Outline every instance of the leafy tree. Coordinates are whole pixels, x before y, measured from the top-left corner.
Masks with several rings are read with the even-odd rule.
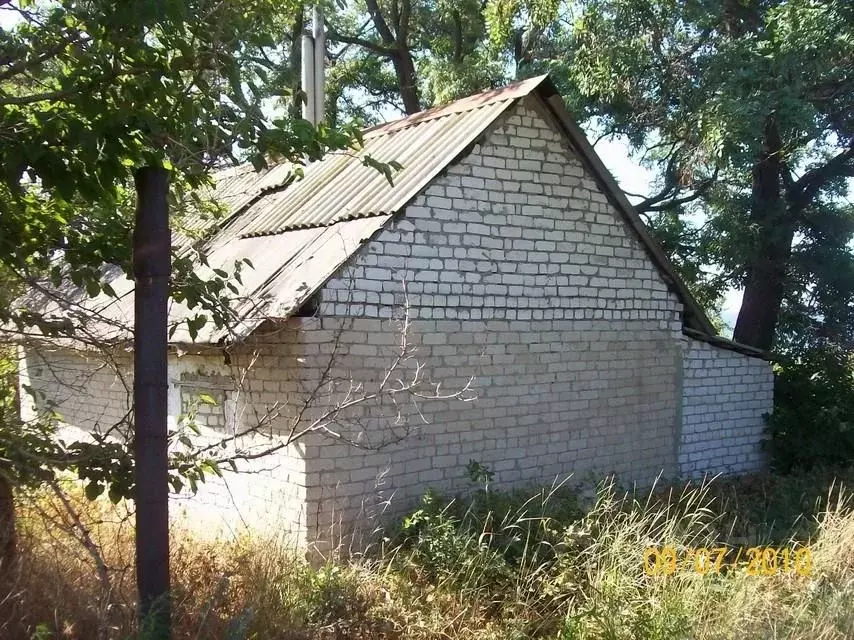
[[[171,173],[173,203],[189,202],[196,210],[204,204],[192,189],[208,184],[211,168],[247,159],[259,168],[271,160],[287,159],[297,163],[321,156],[326,150],[353,145],[359,135],[353,127],[335,130],[291,118],[273,118],[263,104],[271,97],[293,102],[292,85],[282,81],[281,34],[287,33],[299,4],[268,0],[153,0],[142,3],[115,3],[104,0],[44,2],[21,0],[1,7],[15,16],[14,26],[0,30],[0,149],[0,269],[35,287],[47,275],[56,291],[73,284],[92,296],[102,292],[115,295],[102,278],[105,265],[113,265],[130,273],[133,183],[154,171]],[[11,483],[37,481],[68,468],[87,480],[92,496],[108,487],[113,499],[134,496],[133,467],[127,444],[110,444],[106,439],[65,445],[53,439],[50,424],[22,425],[6,412],[0,425],[0,477],[7,494]],[[225,323],[226,276],[203,283],[193,272],[194,264],[184,243],[177,248],[170,287],[172,298]],[[36,330],[42,337],[59,336],[92,343],[83,326],[67,319],[59,322],[31,310],[2,307],[0,321],[24,334]],[[190,454],[172,458],[172,472],[191,477],[203,472],[205,460]],[[169,633],[160,628],[157,638]]]
[[[330,77],[330,97],[335,111],[340,107],[371,119],[376,115],[364,109],[395,107],[408,114],[504,83],[507,75],[505,53],[490,45],[488,35],[488,14],[479,0],[450,1],[392,0],[367,0],[348,4],[344,10],[331,16],[329,41],[341,45],[333,54],[334,64]]]
[[[849,278],[851,257],[845,246],[850,236],[851,209],[840,203],[854,169],[854,6],[842,0],[759,0],[681,3],[670,0],[583,0],[576,9],[577,20],[566,37],[567,59],[543,61],[556,69],[574,112],[595,120],[608,133],[625,135],[660,173],[659,191],[639,204],[639,209],[657,217],[694,205],[709,221],[692,242],[698,260],[718,267],[705,281],[717,292],[724,286],[746,289],[735,330],[734,339],[760,348],[772,348],[778,326],[784,334],[777,344],[785,344],[799,323],[823,323],[832,307],[833,323],[847,323],[854,282]],[[821,293],[831,281],[832,297]]]
[[[854,370],[850,352],[830,345],[806,352],[783,362],[778,372],[775,388],[775,411],[769,418],[770,448],[774,469],[784,473],[799,469],[809,469],[821,465],[837,467],[849,464],[854,457],[854,425],[851,420],[854,413]]]
[[[345,24],[346,32],[333,22],[330,27],[330,39],[339,42],[359,47],[370,56],[378,56],[392,65],[394,72],[394,86],[402,102],[405,113],[410,114],[420,111],[422,106],[419,94],[413,48],[413,43],[418,37],[418,24],[413,18],[413,3],[408,0],[401,2],[395,0],[381,7],[379,0],[366,0],[364,7],[359,7],[368,15],[366,20],[363,13],[345,16],[339,23]],[[392,86],[375,85],[367,90],[388,92]],[[377,73],[373,79],[387,81],[392,78]],[[360,26],[356,21],[363,21]]]
[[[332,96],[347,111],[371,118],[371,111],[399,104],[406,114],[520,77],[550,71],[576,117],[603,136],[621,136],[628,140],[658,177],[655,192],[643,196],[638,205],[699,297],[711,309],[728,288],[746,289],[735,333],[736,340],[764,348],[783,348],[832,333],[842,339],[849,324],[854,281],[849,276],[850,209],[844,200],[854,168],[851,121],[854,110],[854,6],[844,0],[727,0],[723,2],[660,0],[488,0],[479,4],[379,0],[351,3],[333,19],[332,40],[344,45],[337,53]]]

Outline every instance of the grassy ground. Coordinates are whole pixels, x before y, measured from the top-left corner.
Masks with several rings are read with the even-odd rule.
[[[854,638],[854,511],[841,484],[854,484],[854,470],[778,477],[764,476],[659,489],[634,496],[606,483],[585,500],[565,486],[511,495],[481,490],[465,502],[431,494],[364,558],[312,568],[278,541],[251,539],[206,545],[177,534],[173,552],[175,637],[196,639],[339,638],[482,638],[616,639]],[[133,638],[132,531],[120,512],[79,502],[80,524],[69,519],[69,509],[55,498],[42,495],[23,504],[21,516],[21,556],[12,591],[1,606],[0,638]],[[764,564],[746,549],[771,545],[789,552],[766,552]]]

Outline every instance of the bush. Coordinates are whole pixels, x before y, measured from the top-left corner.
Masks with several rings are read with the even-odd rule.
[[[658,488],[651,492],[623,492],[610,481],[599,485],[593,505],[583,514],[553,519],[546,490],[503,511],[484,516],[476,503],[485,497],[480,492],[466,509],[459,508],[459,501],[429,494],[421,507],[404,519],[402,543],[381,562],[397,575],[403,575],[410,592],[428,593],[432,607],[418,611],[418,620],[429,627],[404,637],[513,638],[542,638],[566,640],[649,640],[743,638],[849,638],[854,630],[854,617],[849,606],[854,599],[854,518],[849,501],[832,476],[813,473],[790,478],[762,477]],[[766,545],[773,530],[779,547],[796,548],[811,541],[814,563],[810,577],[790,574],[750,575],[744,565],[711,575],[681,568],[670,576],[650,576],[644,568],[644,549],[672,547],[684,558],[692,549]],[[493,494],[490,500],[507,506],[515,501],[509,495]],[[767,491],[791,491],[789,498],[768,496]],[[753,535],[731,537],[737,525]],[[524,541],[524,553],[518,554],[513,546]],[[446,624],[439,633],[434,618]],[[810,504],[811,496],[826,497]]]
[[[854,512],[835,476],[818,470],[787,477],[769,476],[658,488],[651,492],[624,492],[608,481],[599,486],[589,507],[580,510],[575,493],[562,485],[529,492],[496,493],[487,486],[465,501],[429,494],[419,508],[402,520],[394,539],[372,558],[313,567],[282,542],[263,538],[202,543],[179,531],[173,531],[172,567],[174,638],[202,640],[447,640],[633,640],[810,639],[841,640],[854,637]],[[134,633],[132,535],[125,513],[102,501],[75,500],[83,521],[104,558],[110,574],[111,591],[105,603],[95,568],[72,531],[42,518],[55,512],[48,495],[23,496],[20,575],[14,592],[0,598],[0,638],[12,640],[100,638],[145,640]],[[814,561],[810,575],[779,572],[771,575],[751,575],[741,566],[714,575],[680,568],[671,575],[649,575],[644,566],[646,548],[671,546],[684,556],[691,548],[763,544],[762,534],[773,529],[777,546],[795,547],[809,541]],[[754,531],[755,537],[741,537],[741,531]]]
[[[796,469],[808,470],[816,466],[841,466],[854,462],[854,364],[850,355],[841,350],[828,347],[809,351],[797,358],[789,360],[778,367],[775,389],[774,413],[769,419],[770,447],[773,469],[783,473]]]

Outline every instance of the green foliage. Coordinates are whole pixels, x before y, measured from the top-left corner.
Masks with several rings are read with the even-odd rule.
[[[812,539],[815,558],[826,557],[835,568],[848,563],[824,556],[816,541],[825,536],[831,545],[840,538],[826,532],[832,513],[851,514],[840,481],[850,480],[850,471],[840,477],[828,472],[782,476],[771,475],[625,492],[609,481],[599,484],[594,501],[582,511],[570,492],[561,497],[552,491],[511,495],[493,491],[489,497],[503,506],[492,509],[481,502],[486,496],[479,491],[466,507],[432,493],[426,496],[419,509],[404,518],[402,544],[386,555],[392,569],[402,573],[404,582],[417,584],[436,603],[443,602],[441,593],[456,599],[468,610],[482,608],[489,612],[475,627],[482,635],[489,627],[487,620],[500,622],[496,637],[590,638],[645,638],[652,639],[729,637],[736,629],[745,637],[763,637],[769,627],[742,605],[744,599],[775,597],[770,590],[760,597],[755,590],[780,589],[780,594],[798,592],[802,587],[780,576],[749,577],[743,568],[705,576],[684,564],[669,578],[651,577],[644,570],[644,548],[670,545],[684,555],[692,549],[765,545],[788,547]],[[820,597],[809,605],[829,630],[839,623],[840,634],[851,622],[837,616],[837,609]],[[795,637],[812,637],[798,623],[799,614],[778,618]],[[525,553],[507,553],[519,536],[529,536]],[[512,517],[500,517],[506,504]],[[845,591],[836,577],[834,589]]]
[[[488,491],[488,486],[493,480],[495,476],[494,472],[488,467],[471,458],[466,467],[466,473],[470,481],[477,485],[483,485],[484,491]]]
[[[74,302],[101,294],[116,296],[110,283],[130,273],[135,171],[146,166],[162,166],[172,172],[170,200],[173,230],[185,231],[185,220],[198,216],[208,232],[221,212],[204,198],[212,169],[245,160],[260,168],[269,162],[292,161],[296,179],[302,165],[330,150],[358,146],[361,136],[353,124],[335,128],[277,116],[265,108],[265,101],[290,98],[290,85],[278,83],[282,52],[290,46],[282,40],[300,3],[272,1],[168,0],[134,3],[19,0],[2,6],[4,16],[15,16],[0,29],[0,135],[6,141],[0,150],[0,274],[4,283],[3,303],[26,282],[34,295],[49,298],[57,291]],[[114,502],[133,495],[132,435],[127,420],[89,441],[66,443],[54,439],[56,415],[45,414],[38,422],[23,424],[9,407],[0,416],[0,464],[2,471],[24,485],[53,479],[58,472],[73,471],[86,483],[86,495],[92,499],[106,492]],[[244,262],[202,278],[198,272],[206,257],[197,249],[181,242],[174,250],[170,296],[193,311],[185,322],[193,339],[208,321],[222,328],[234,321],[231,305]],[[84,317],[72,312],[60,318],[19,304],[0,304],[0,323],[18,333],[91,342]],[[193,449],[187,440],[171,454],[172,488],[195,487],[220,469],[208,453]],[[391,178],[392,167],[373,162]]]
[[[852,298],[851,207],[845,202],[846,178],[854,174],[854,75],[847,61],[854,55],[854,18],[851,2],[799,0],[732,3],[684,3],[642,0],[586,0],[576,5],[572,30],[564,36],[566,61],[554,60],[554,68],[573,111],[592,121],[603,134],[623,136],[643,154],[644,162],[658,174],[656,193],[640,203],[688,282],[706,305],[715,304],[723,290],[743,287],[765,259],[773,261],[772,273],[765,278],[766,299],[782,299],[783,311],[778,319],[777,344],[780,349],[833,332],[839,341],[846,338],[853,320],[849,303]],[[766,190],[756,189],[757,171],[768,153],[782,162]]]
[[[542,568],[556,563],[558,551],[576,534],[567,531],[566,525],[580,518],[582,513],[575,493],[562,484],[536,491],[497,492],[479,488],[468,502],[460,498],[449,499],[429,490],[424,496],[420,507],[403,518],[391,540],[391,545],[399,545],[398,556],[405,559],[401,566],[413,568],[420,578],[451,585],[465,596],[516,590],[525,598],[534,598],[541,587]],[[492,475],[486,468],[473,461],[468,465],[473,480],[479,483]]]
[[[604,482],[584,509],[563,513],[564,501],[549,489],[499,497],[520,507],[533,498],[538,507],[527,512],[551,518],[558,543],[548,553],[508,562],[499,554],[484,553],[481,526],[467,528],[457,517],[454,533],[443,526],[436,540],[458,537],[451,547],[465,549],[439,567],[412,538],[377,555],[312,566],[283,540],[260,537],[210,543],[179,535],[171,556],[175,637],[205,640],[279,638],[432,640],[451,637],[463,640],[550,639],[713,640],[727,638],[811,640],[818,637],[836,640],[850,639],[854,624],[850,603],[854,595],[854,512],[839,485],[854,478],[849,468],[838,475],[827,471],[733,479],[626,493]],[[95,539],[102,541],[112,579],[111,604],[104,619],[92,604],[101,597],[88,556],[69,532],[36,514],[51,513],[43,502],[23,502],[21,583],[8,600],[16,605],[10,612],[0,607],[0,629],[9,637],[30,637],[39,627],[46,638],[72,627],[78,637],[92,637],[105,620],[117,638],[140,638],[127,611],[132,605],[133,531],[110,517],[110,505],[82,501],[80,514]],[[795,540],[809,540],[813,563],[811,575],[749,575],[744,567],[714,575],[699,573],[684,561],[672,575],[648,576],[644,569],[644,550],[671,545],[682,557],[692,549],[726,543],[734,547],[768,543],[791,549],[796,543],[787,532],[809,526]],[[440,499],[428,508],[435,518],[452,501]],[[773,519],[779,521],[775,539],[764,537]],[[466,500],[457,512],[480,511]],[[554,494],[540,512],[541,494]],[[575,502],[565,490],[568,504]]]
[[[848,352],[832,347],[810,350],[798,358],[782,362],[778,367],[775,391],[775,405],[773,415],[769,418],[770,446],[774,467],[784,472],[794,469],[810,469],[815,466],[828,465],[849,465],[854,458],[854,364]]]
[[[239,3],[210,0],[165,0],[145,4],[146,10],[118,9],[112,2],[19,3],[17,24],[0,32],[0,48],[7,62],[0,69],[0,133],[11,142],[0,150],[4,173],[0,178],[0,265],[16,276],[49,276],[54,288],[69,280],[92,296],[102,291],[104,264],[116,265],[129,274],[134,171],[150,164],[173,170],[173,206],[187,199],[195,210],[204,206],[192,190],[208,184],[210,169],[241,159],[262,168],[268,161],[291,160],[297,165],[319,157],[329,149],[347,148],[359,139],[355,127],[314,127],[306,121],[275,118],[262,108],[262,101],[290,91],[269,84],[280,34],[296,4],[255,0]],[[219,297],[225,283],[193,280],[193,261],[175,259],[172,297],[197,309]],[[0,319],[17,321],[21,328],[38,323],[37,317],[3,308]],[[214,312],[213,321],[225,321]]]
[[[371,122],[376,120],[377,111],[405,110],[400,74],[402,57],[411,59],[415,70],[415,92],[420,108],[441,104],[505,83],[512,65],[529,55],[521,41],[531,44],[557,14],[557,3],[552,1],[494,2],[433,0],[426,2],[406,0],[392,3],[380,2],[350,3],[330,16],[330,37],[335,63],[331,70],[328,90],[330,111],[337,116],[348,115]],[[517,39],[521,48],[515,52]]]
[[[19,488],[34,487],[59,480],[66,473],[72,473],[83,482],[85,497],[93,501],[105,493],[113,504],[134,497],[134,463],[132,455],[132,440],[127,442],[115,437],[113,433],[94,433],[86,440],[67,442],[56,434],[56,423],[62,416],[47,410],[37,420],[23,421],[19,418],[15,385],[17,376],[15,362],[7,351],[5,358],[0,359],[0,473]],[[199,447],[186,433],[200,435],[190,415],[177,431],[170,433],[169,484],[176,493],[188,487],[193,494],[209,475],[222,475],[215,452]]]
[[[709,484],[708,494],[715,513],[720,515],[714,524],[720,536],[749,545],[759,544],[786,545],[790,540],[806,541],[814,538],[818,532],[817,527],[825,510],[844,501],[854,483],[854,467],[822,467],[815,465],[810,471],[795,469],[788,473],[767,473],[728,478],[720,478]],[[667,495],[662,495],[662,499],[672,499]]]
[[[478,522],[471,516],[459,516],[454,513],[453,505],[432,492],[427,492],[422,499],[421,507],[403,519],[401,529],[404,543],[410,551],[406,559],[416,564],[432,580],[437,580],[446,575],[460,579],[473,573],[479,575],[478,586],[485,583],[493,586],[510,578],[511,574],[499,551],[491,543],[492,532],[489,523]],[[479,527],[482,535],[475,536],[472,531]]]

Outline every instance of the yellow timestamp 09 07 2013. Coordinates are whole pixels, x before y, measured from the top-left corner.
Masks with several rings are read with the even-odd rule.
[[[677,548],[673,546],[652,546],[645,549],[643,556],[643,568],[646,575],[657,576],[671,575],[679,571],[691,571],[703,574],[715,574],[743,567],[748,575],[759,576],[769,576],[783,573],[809,576],[812,569],[812,551],[808,545],[795,548],[766,546],[748,547],[693,547]]]

